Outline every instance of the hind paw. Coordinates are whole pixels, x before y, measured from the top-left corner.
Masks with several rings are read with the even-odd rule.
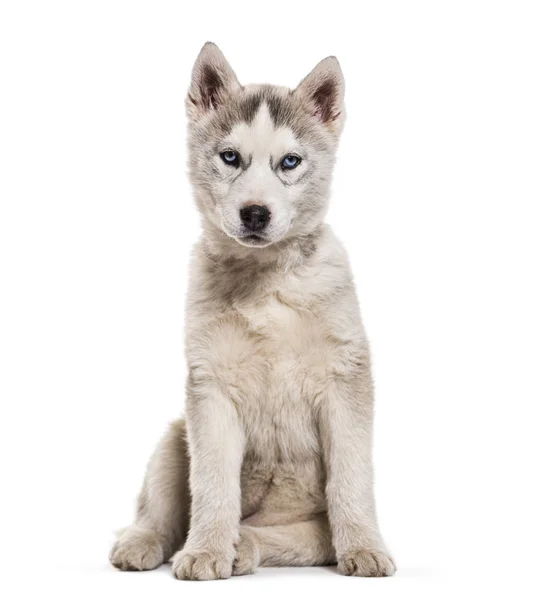
[[[233,565],[233,575],[244,575],[254,573],[258,567],[260,556],[258,542],[255,534],[247,526],[242,526],[240,532],[240,538],[237,545],[236,554]]]
[[[155,569],[163,563],[164,556],[161,541],[159,534],[153,531],[135,526],[131,526],[123,532],[113,546],[110,555],[110,561],[117,569],[128,571],[139,571]]]

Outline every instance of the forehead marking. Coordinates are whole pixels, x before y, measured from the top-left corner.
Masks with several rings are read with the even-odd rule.
[[[244,155],[251,155],[258,159],[268,159],[270,155],[275,156],[292,150],[297,146],[296,139],[292,130],[287,126],[276,127],[267,104],[262,102],[254,118],[250,123],[242,122],[235,125],[227,139],[232,145]]]

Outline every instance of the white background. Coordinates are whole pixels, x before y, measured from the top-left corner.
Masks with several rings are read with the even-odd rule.
[[[1,587],[15,585],[6,597],[107,598],[197,598],[210,594],[231,597],[355,595],[366,598],[478,598],[503,592],[525,598],[542,597],[542,379],[543,23],[541,2],[513,1],[248,2],[18,1],[0,4],[0,303]],[[374,359],[377,397],[375,452],[378,508],[383,532],[400,569],[389,581],[342,578],[331,569],[262,569],[255,576],[201,584],[174,580],[167,566],[151,573],[120,573],[108,565],[107,557],[114,530],[130,522],[145,463],[166,424],[182,412],[184,383],[183,316],[189,251],[200,230],[186,175],[184,98],[193,61],[208,38],[220,46],[244,83],[266,81],[293,86],[324,56],[336,53],[346,74],[348,119],[337,165],[330,221],[350,252]]]

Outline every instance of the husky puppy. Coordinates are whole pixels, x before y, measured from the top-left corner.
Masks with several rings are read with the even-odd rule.
[[[189,124],[190,176],[203,230],[193,256],[186,315],[186,353],[188,368],[185,418],[173,423],[150,460],[133,525],[120,532],[109,560],[121,570],[148,570],[171,560],[176,578],[204,581],[251,573],[259,566],[300,566],[337,564],[340,574],[363,576],[391,576],[396,569],[380,535],[375,512],[371,455],[372,441],[373,393],[369,351],[346,253],[328,226],[324,224],[336,151],[344,119],[344,79],[335,57],[324,58],[294,90],[268,85],[240,85],[232,68],[215,44],[206,43],[196,61],[186,102]]]

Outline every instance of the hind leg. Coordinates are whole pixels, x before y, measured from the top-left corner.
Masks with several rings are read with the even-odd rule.
[[[142,490],[139,497],[135,522],[121,532],[110,553],[110,561],[116,567],[122,570],[147,570],[156,568],[168,560],[181,545],[187,533],[189,513],[188,456],[185,422],[181,419],[173,423],[159,443],[148,465]]]
[[[254,572],[258,566],[276,567],[281,566],[311,566],[335,564],[336,560],[335,551],[333,547],[331,534],[327,519],[323,516],[312,520],[285,525],[257,526],[242,525],[233,572],[236,576]]]

